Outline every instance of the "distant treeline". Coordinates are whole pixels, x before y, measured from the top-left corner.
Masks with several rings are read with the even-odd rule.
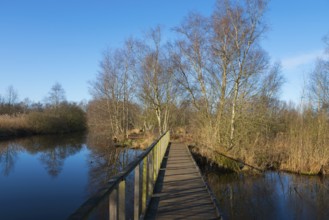
[[[21,136],[35,134],[59,134],[86,130],[86,115],[81,105],[77,105],[76,103],[70,103],[65,100],[65,94],[63,88],[58,83],[53,86],[45,103],[17,102],[17,92],[11,87],[8,88],[7,96],[0,97],[0,138],[5,138],[15,136]]]
[[[86,120],[85,113],[80,107],[73,103],[62,103],[58,106],[54,107],[46,107],[36,110],[31,110],[25,113],[8,114],[4,114],[0,115],[0,138],[3,138],[13,136],[21,136],[35,134],[59,134],[86,130]]]

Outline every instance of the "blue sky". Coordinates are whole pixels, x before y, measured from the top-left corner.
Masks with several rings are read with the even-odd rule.
[[[107,0],[0,0],[0,94],[4,95],[8,86],[12,85],[18,92],[20,101],[26,97],[34,101],[42,101],[47,95],[52,85],[57,82],[61,83],[66,92],[67,100],[72,101],[90,100],[88,89],[88,81],[93,80],[97,72],[102,53],[107,47],[120,47],[126,38],[133,36],[140,36],[143,32],[159,24],[168,29],[178,25],[189,11],[196,11],[206,15],[210,14],[215,4],[215,0]],[[283,66],[282,72],[286,79],[281,95],[283,100],[298,102],[304,81],[316,57],[322,56],[324,45],[321,39],[325,34],[329,33],[329,0],[272,0],[267,17],[270,28],[263,41],[263,47],[269,54],[273,62],[280,60]]]

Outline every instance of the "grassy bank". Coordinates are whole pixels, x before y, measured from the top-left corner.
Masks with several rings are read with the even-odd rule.
[[[203,158],[209,164],[212,166],[218,167],[222,170],[229,170],[233,172],[250,171],[260,172],[258,171],[274,170],[303,175],[329,175],[328,156],[326,150],[320,151],[311,146],[314,145],[304,145],[302,149],[299,145],[297,150],[296,146],[288,145],[295,143],[287,142],[278,149],[268,148],[264,148],[261,153],[249,152],[248,153],[244,152],[244,160],[239,157],[235,158],[228,154],[223,153],[222,155],[209,148],[203,147],[190,147],[191,151],[198,157]],[[303,141],[302,137],[299,141]],[[222,156],[227,155],[229,156]]]
[[[23,114],[7,115],[0,115],[0,138],[16,137],[37,134],[60,134],[79,131],[82,131],[86,129],[86,121],[85,114],[78,106],[71,104],[63,104],[56,107],[52,107],[46,108],[41,111],[32,111],[28,113]]]
[[[212,151],[216,151],[254,166],[263,169],[270,169],[310,175],[329,175],[329,111],[325,109],[314,110],[313,106],[304,106],[303,109],[297,109],[292,106],[283,105],[277,104],[275,111],[264,110],[264,112],[260,111],[260,107],[245,113],[241,112],[239,123],[235,128],[235,139],[233,139],[234,147],[230,147],[230,128],[231,127],[227,127],[226,131],[218,134],[217,139],[214,133],[218,124],[212,123],[208,123],[203,126],[191,126],[187,132],[190,135],[191,139],[188,143],[200,148],[200,152],[205,156],[219,164],[223,163],[223,159],[215,157]],[[207,148],[211,148],[210,152]]]
[[[7,115],[0,115],[0,138],[5,138],[17,136],[22,136],[26,135],[31,134],[33,133],[31,128],[32,127],[28,125],[28,121],[26,115],[11,116]]]

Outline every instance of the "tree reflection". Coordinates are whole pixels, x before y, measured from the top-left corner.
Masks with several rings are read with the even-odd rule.
[[[10,141],[5,141],[0,143],[0,162],[1,172],[4,176],[8,176],[10,173],[14,168],[15,163],[18,158],[18,152],[23,150],[21,146]]]
[[[289,192],[287,202],[287,207],[294,210],[293,216],[299,219],[326,219],[329,215],[329,199],[328,195],[329,189],[329,179],[322,179],[318,177],[313,177],[297,176],[291,175],[290,177]]]
[[[13,169],[15,163],[18,158],[19,152],[24,150],[33,155],[40,154],[39,159],[44,166],[48,174],[53,177],[57,177],[61,172],[63,168],[64,162],[68,156],[75,154],[81,150],[85,139],[84,135],[78,134],[73,135],[71,134],[69,135],[35,136],[27,138],[18,139],[11,141],[5,141],[1,142],[0,149],[0,163],[1,169],[4,175],[8,175]]]
[[[225,219],[325,219],[329,214],[329,199],[328,195],[329,189],[329,180],[316,177],[301,176],[290,174],[269,172],[264,175],[258,175],[254,176],[239,174],[227,174],[225,175],[212,172],[206,174],[207,179],[211,188],[214,192],[220,204],[221,209]]]
[[[38,137],[33,143],[37,143],[37,145],[31,144],[29,150],[33,151],[37,149],[40,154],[40,161],[44,166],[50,176],[57,177],[61,172],[63,168],[64,162],[66,158],[79,152],[82,148],[82,143],[84,142],[84,138],[80,135],[76,136],[70,136],[64,135],[59,138],[55,136]]]
[[[105,185],[113,176],[117,174],[139,155],[142,151],[135,150],[131,150],[126,148],[115,147],[112,142],[106,139],[101,140],[99,139],[95,140],[92,136],[88,136],[87,145],[89,146],[90,152],[88,164],[89,164],[89,175],[88,192],[89,196],[95,193],[99,189]]]

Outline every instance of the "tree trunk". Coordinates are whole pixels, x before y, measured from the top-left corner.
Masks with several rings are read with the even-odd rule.
[[[234,94],[232,106],[231,118],[230,127],[231,127],[230,132],[230,138],[228,151],[232,150],[234,147],[235,130],[236,116],[236,109],[238,97],[239,87],[239,80],[238,78],[235,82],[234,87]]]
[[[161,109],[159,108],[156,109],[156,113],[158,124],[159,132],[160,136],[163,132],[162,131],[161,113]]]
[[[217,122],[217,136],[219,143],[220,145],[222,141],[221,138],[221,127],[223,123],[222,122],[223,113],[225,104],[226,89],[227,85],[227,70],[225,67],[223,70],[222,77],[222,81],[220,91],[220,101],[218,109]]]

